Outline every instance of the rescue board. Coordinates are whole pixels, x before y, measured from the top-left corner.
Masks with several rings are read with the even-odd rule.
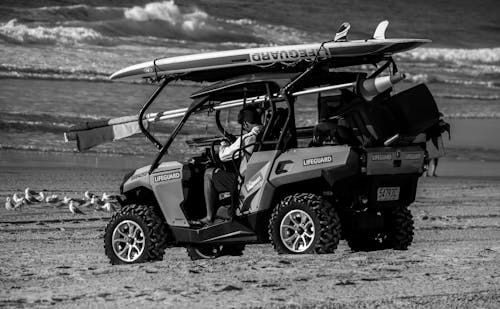
[[[344,40],[336,40],[325,43],[316,43],[295,45],[277,46],[221,51],[163,58],[157,59],[127,67],[118,71],[111,75],[109,79],[132,78],[153,78],[161,76],[178,76],[182,79],[201,81],[220,80],[235,74],[239,75],[259,71],[274,71],[278,70],[291,71],[301,63],[310,62],[317,58],[321,60],[330,59],[335,66],[335,62],[344,63],[350,59],[370,58],[379,59],[401,52],[415,48],[431,41],[426,39],[386,39],[384,34],[388,22],[384,21],[378,26],[373,39],[346,41],[346,33],[349,28],[345,29],[342,37]]]

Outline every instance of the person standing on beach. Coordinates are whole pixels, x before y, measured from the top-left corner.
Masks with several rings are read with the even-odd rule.
[[[429,158],[429,162],[427,166],[426,176],[430,176],[437,177],[437,173],[436,173],[439,161],[439,157],[441,157],[445,155],[443,141],[441,136],[440,136],[435,139],[433,138],[427,141],[427,143],[426,147],[428,152]]]

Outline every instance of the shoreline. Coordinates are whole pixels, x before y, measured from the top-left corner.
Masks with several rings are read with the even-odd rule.
[[[141,166],[150,164],[153,160],[153,156],[149,157],[144,156],[116,154],[98,153],[58,152],[47,152],[32,150],[0,150],[0,167],[10,167],[15,168],[24,167],[37,168],[35,167],[50,168],[83,168],[98,169],[121,170],[126,170],[135,169]]]
[[[8,169],[36,168],[47,169],[63,169],[67,168],[74,169],[108,170],[117,171],[127,171],[151,164],[154,159],[155,154],[150,156],[125,155],[119,154],[64,152],[46,152],[19,150],[0,150],[0,166],[3,170]],[[500,161],[475,160],[461,159],[446,157],[442,157],[439,163],[438,172],[438,176],[451,177],[500,177]],[[0,172],[0,176],[4,173]]]

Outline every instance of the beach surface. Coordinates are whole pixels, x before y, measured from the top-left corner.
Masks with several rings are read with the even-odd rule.
[[[103,250],[103,232],[110,213],[86,211],[86,215],[74,218],[65,208],[55,208],[45,204],[27,206],[21,211],[0,210],[0,260],[0,307],[45,307],[68,308],[91,307],[198,308],[350,308],[382,307],[387,308],[416,307],[438,308],[465,307],[498,308],[500,304],[500,177],[451,176],[420,178],[416,202],[411,207],[416,227],[414,244],[406,251],[385,250],[374,252],[352,252],[343,240],[335,254],[326,255],[278,255],[269,244],[248,245],[241,257],[221,257],[214,260],[191,261],[184,248],[168,248],[163,261],[137,265],[111,266]],[[51,158],[40,156],[36,164],[24,165],[4,162],[12,155],[4,152],[0,160],[1,172],[0,195],[2,199],[27,187],[67,196],[81,197],[84,191],[115,193],[126,169],[110,163],[119,160],[113,157],[79,159],[80,166],[71,165],[67,157]]]
[[[139,265],[111,266],[103,250],[103,232],[111,214],[86,208],[83,216],[73,216],[68,209],[41,204],[26,206],[20,211],[0,210],[0,307],[29,308],[119,308],[123,307],[142,308],[405,308],[500,308],[500,138],[500,48],[498,44],[498,0],[485,0],[479,4],[467,0],[406,2],[387,0],[382,4],[356,0],[343,1],[303,0],[242,2],[231,0],[146,1],[142,0],[42,0],[3,0],[0,8],[0,197],[2,201],[27,187],[50,194],[81,198],[85,191],[116,194],[123,177],[128,171],[151,163],[157,151],[142,135],[98,146],[85,153],[76,153],[74,143],[65,143],[62,134],[75,124],[136,114],[155,88],[141,81],[110,83],[108,76],[121,68],[152,59],[232,49],[320,42],[331,39],[343,21],[351,22],[349,40],[371,38],[376,25],[384,19],[390,19],[387,38],[427,38],[434,42],[394,56],[400,70],[408,78],[395,87],[396,92],[423,82],[428,86],[445,118],[451,125],[451,140],[445,135],[446,156],[440,160],[437,177],[420,178],[416,203],[411,206],[416,226],[414,244],[406,251],[352,252],[342,240],[336,253],[327,255],[278,255],[269,244],[247,245],[243,256],[191,262],[184,248],[168,248],[163,261]],[[151,112],[187,107],[191,102],[189,96],[203,85],[182,81],[173,83],[159,97]],[[166,161],[180,160],[190,155],[184,139],[209,129],[207,122],[194,122],[183,135],[177,147],[170,147]],[[297,104],[296,123],[314,125],[316,118],[316,96],[306,96]],[[172,120],[152,128],[163,142],[178,120]]]

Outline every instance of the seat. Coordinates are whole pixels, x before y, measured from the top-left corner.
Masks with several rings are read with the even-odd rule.
[[[337,122],[332,120],[333,121],[322,121],[317,124],[313,129],[313,138],[310,146],[315,146],[332,145],[339,144],[339,143],[336,137],[336,132],[338,128]]]
[[[266,126],[266,130],[262,138],[262,147],[258,150],[262,150],[261,151],[274,149],[275,145],[279,138],[286,121],[288,113],[287,109],[283,108],[278,108],[274,113],[273,117],[268,121],[272,121]],[[271,113],[266,117],[271,117]]]

